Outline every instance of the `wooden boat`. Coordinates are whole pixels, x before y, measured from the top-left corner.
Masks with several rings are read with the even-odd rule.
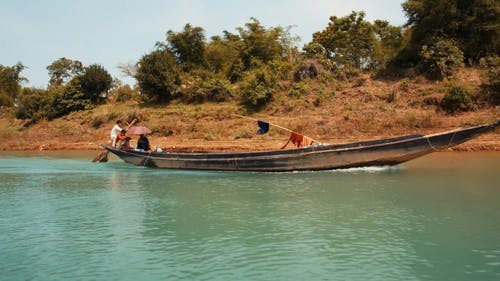
[[[394,165],[402,163],[430,153],[457,145],[473,138],[479,135],[493,130],[500,125],[500,120],[494,123],[428,135],[410,135],[377,140],[365,141],[344,144],[326,145],[318,145],[293,149],[250,152],[180,152],[173,151],[155,152],[143,152],[131,150],[118,150],[106,144],[101,145],[106,149],[113,153],[126,162],[141,166],[168,169],[210,170],[241,171],[289,171],[312,170],[325,170],[355,167]]]

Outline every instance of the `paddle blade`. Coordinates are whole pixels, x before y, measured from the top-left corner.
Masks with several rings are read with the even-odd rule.
[[[105,151],[101,153],[95,157],[92,161],[93,162],[107,162],[108,160],[108,151]]]

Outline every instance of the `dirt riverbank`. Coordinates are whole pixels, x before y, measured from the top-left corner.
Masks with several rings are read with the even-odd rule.
[[[257,135],[257,122],[234,115],[238,114],[269,122],[306,135],[322,143],[334,144],[376,139],[413,134],[430,134],[500,121],[500,107],[491,104],[481,97],[481,79],[477,70],[469,69],[457,74],[454,83],[464,84],[478,94],[475,110],[452,115],[443,112],[437,104],[449,91],[450,82],[435,82],[419,78],[394,81],[375,80],[368,76],[351,82],[334,81],[324,84],[313,81],[307,84],[308,92],[299,98],[290,96],[286,85],[274,95],[272,102],[262,110],[252,112],[236,102],[189,104],[173,101],[168,104],[148,105],[136,102],[118,103],[112,100],[91,110],[75,112],[54,120],[42,120],[28,126],[28,120],[15,119],[15,108],[0,108],[0,151],[41,150],[101,150],[100,143],[109,143],[109,133],[116,120],[138,120],[137,124],[149,127],[154,132],[149,136],[152,146],[190,150],[242,151],[279,149],[288,139],[289,132],[273,126],[266,135]],[[452,148],[456,151],[500,151],[500,129]]]

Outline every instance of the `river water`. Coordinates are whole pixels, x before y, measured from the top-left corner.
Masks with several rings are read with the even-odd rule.
[[[42,153],[4,153],[0,153],[0,280],[500,280],[500,153],[436,153],[399,166],[316,172],[274,173],[206,172],[150,169],[133,166],[114,159],[107,163],[90,163],[95,153],[46,152]]]

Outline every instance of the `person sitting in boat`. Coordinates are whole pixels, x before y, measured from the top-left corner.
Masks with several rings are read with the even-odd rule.
[[[121,149],[130,149],[130,140],[131,138],[126,135],[126,130],[121,130],[120,134],[118,134],[115,141],[116,143],[116,148]]]
[[[147,137],[143,134],[141,134],[137,142],[137,149],[143,151],[151,151],[151,149],[149,141]]]
[[[116,139],[117,137],[120,133],[122,131],[122,127],[123,123],[121,120],[117,120],[116,124],[115,124],[110,133],[112,147],[116,147]]]

